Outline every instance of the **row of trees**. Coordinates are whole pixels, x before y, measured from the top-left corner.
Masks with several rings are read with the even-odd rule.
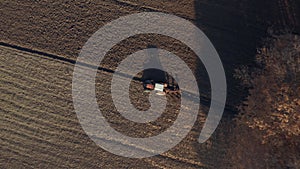
[[[249,96],[247,98],[239,108],[240,114],[235,118],[235,122],[230,138],[230,144],[227,156],[233,168],[300,168],[300,36],[288,34],[285,35],[275,36],[266,40],[264,47],[259,50],[256,58],[257,68],[245,67],[237,70],[236,77],[240,79],[249,92]]]

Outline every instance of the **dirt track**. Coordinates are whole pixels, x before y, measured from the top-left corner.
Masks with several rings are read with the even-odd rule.
[[[142,11],[155,11],[171,13],[189,20],[198,26],[205,32],[217,49],[223,62],[229,81],[229,92],[228,103],[229,107],[238,103],[242,95],[240,90],[232,79],[232,71],[240,64],[252,64],[253,58],[260,40],[265,35],[268,27],[280,28],[289,27],[299,34],[299,9],[293,6],[287,6],[286,1],[280,0],[272,2],[238,1],[231,1],[223,0],[218,2],[205,0],[193,1],[173,1],[165,2],[106,0],[108,1],[40,1],[39,3],[30,1],[0,1],[0,33],[2,45],[0,47],[0,99],[1,143],[0,168],[69,168],[73,167],[81,168],[213,168],[217,166],[217,162],[224,158],[223,149],[223,140],[217,140],[217,133],[208,143],[201,145],[196,141],[207,111],[207,104],[203,104],[197,123],[186,139],[170,151],[159,156],[146,159],[129,159],[113,155],[103,150],[94,144],[83,131],[78,121],[73,107],[71,91],[72,76],[75,60],[81,48],[89,37],[102,26],[106,23],[121,16]],[[144,127],[130,122],[131,129],[127,130],[128,122],[118,116],[109,99],[109,90],[111,73],[105,70],[113,70],[120,61],[129,54],[146,47],[150,44],[173,52],[182,58],[196,74],[202,87],[200,91],[205,98],[209,97],[209,85],[205,71],[202,65],[192,52],[179,42],[166,37],[142,35],[125,41],[114,47],[101,66],[103,70],[99,70],[97,82],[97,92],[104,93],[98,99],[109,120],[116,129],[129,135],[145,137],[144,129],[151,135],[161,132],[170,125],[166,120],[176,118],[172,112],[176,109],[178,98],[174,97],[169,98],[173,103],[162,118],[157,122]],[[139,98],[146,99],[141,93],[131,96],[138,106],[144,107],[138,104]],[[30,52],[31,48],[42,53]],[[3,44],[17,45],[12,47]],[[233,113],[226,110],[227,115]],[[135,84],[141,83],[136,80]],[[25,51],[21,48],[30,50]]]

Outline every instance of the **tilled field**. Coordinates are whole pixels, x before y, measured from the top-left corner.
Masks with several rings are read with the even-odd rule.
[[[170,51],[182,58],[195,74],[200,85],[202,104],[196,124],[186,138],[177,146],[162,155],[143,159],[132,159],[116,156],[98,147],[84,132],[80,125],[73,107],[72,96],[72,79],[74,64],[80,50],[89,37],[103,25],[121,16],[142,11],[171,13],[191,21],[205,32],[215,46],[220,55],[225,68],[228,82],[228,97],[227,106],[224,118],[224,124],[228,123],[227,119],[234,111],[233,106],[240,102],[243,95],[232,75],[234,69],[243,64],[252,64],[254,55],[262,37],[266,35],[267,28],[271,27],[275,29],[288,27],[299,33],[299,16],[296,1],[290,4],[283,0],[268,2],[259,2],[245,0],[239,1],[210,1],[206,0],[192,1],[134,1],[113,0],[97,1],[15,1],[0,1],[0,34],[1,38],[0,55],[0,111],[1,141],[0,168],[215,168],[222,159],[226,157],[224,153],[224,140],[219,140],[216,133],[206,144],[199,144],[197,140],[209,105],[210,89],[207,75],[202,64],[190,49],[178,41],[167,37],[156,35],[141,35],[130,38],[121,42],[110,51],[101,65],[96,78],[97,99],[99,106],[108,120],[115,129],[130,136],[139,137],[147,137],[160,133],[170,126],[176,118],[175,112],[178,108],[179,97],[174,95],[168,95],[168,107],[163,116],[155,122],[141,125],[126,120],[120,116],[113,105],[110,95],[110,83],[113,72],[122,59],[138,50],[145,49],[150,45]],[[148,107],[147,96],[142,92],[141,81],[133,81],[131,90],[137,93],[131,95],[132,102],[136,107],[143,108]],[[226,128],[222,123],[217,132],[226,132]]]
[[[1,47],[1,123],[1,163],[4,167],[25,166],[23,167],[38,166],[42,168],[47,166],[52,168],[61,167],[91,167],[124,168],[128,167],[133,168],[157,166],[164,167],[168,167],[177,166],[181,168],[190,168],[204,166],[201,162],[196,150],[200,148],[193,144],[196,140],[199,131],[192,131],[189,136],[178,146],[169,152],[153,158],[139,160],[127,159],[113,155],[103,150],[94,144],[83,131],[77,119],[76,114],[73,109],[71,88],[73,65],[68,63],[62,62],[25,52],[5,47]],[[168,124],[167,120],[174,119],[172,108],[167,112],[165,116],[155,124],[149,124],[142,126],[131,124],[116,115],[116,112],[109,101],[100,97],[98,100],[102,110],[112,124],[116,129],[129,135],[141,137],[148,130],[148,135],[160,131]],[[110,77],[109,73],[103,72],[99,72],[103,81],[107,82]],[[106,83],[97,83],[100,89],[105,89]],[[104,93],[110,93],[109,91],[100,91]],[[177,97],[169,99],[174,101]],[[202,120],[200,117],[198,123]],[[107,97],[103,93],[103,97]]]

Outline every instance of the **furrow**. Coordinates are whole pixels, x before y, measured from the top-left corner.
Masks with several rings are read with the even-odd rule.
[[[5,110],[2,108],[0,108],[0,110],[1,110],[6,113],[5,116],[9,116],[11,118],[17,118],[19,122],[20,121],[23,121],[29,123],[29,120],[32,124],[37,125],[39,125],[39,127],[46,126],[57,131],[67,131],[74,134],[77,133],[81,133],[82,131],[71,128],[65,125],[66,123],[57,123],[57,121],[53,120],[55,121],[51,122],[51,119],[45,119],[37,118],[33,118],[32,115],[27,115],[22,112],[19,111],[22,110],[27,110],[24,108],[21,107],[23,106],[18,106],[13,104],[14,107],[7,108],[9,107],[7,105]],[[29,109],[28,111],[31,112],[33,111]],[[15,109],[18,108],[18,110]]]

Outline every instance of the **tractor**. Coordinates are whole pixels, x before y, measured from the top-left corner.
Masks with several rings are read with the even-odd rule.
[[[153,80],[145,80],[143,83],[145,93],[146,92],[156,91],[154,92],[158,95],[165,95],[169,93],[180,93],[180,89],[179,89],[178,85],[170,85],[167,83],[160,82],[156,82]]]

